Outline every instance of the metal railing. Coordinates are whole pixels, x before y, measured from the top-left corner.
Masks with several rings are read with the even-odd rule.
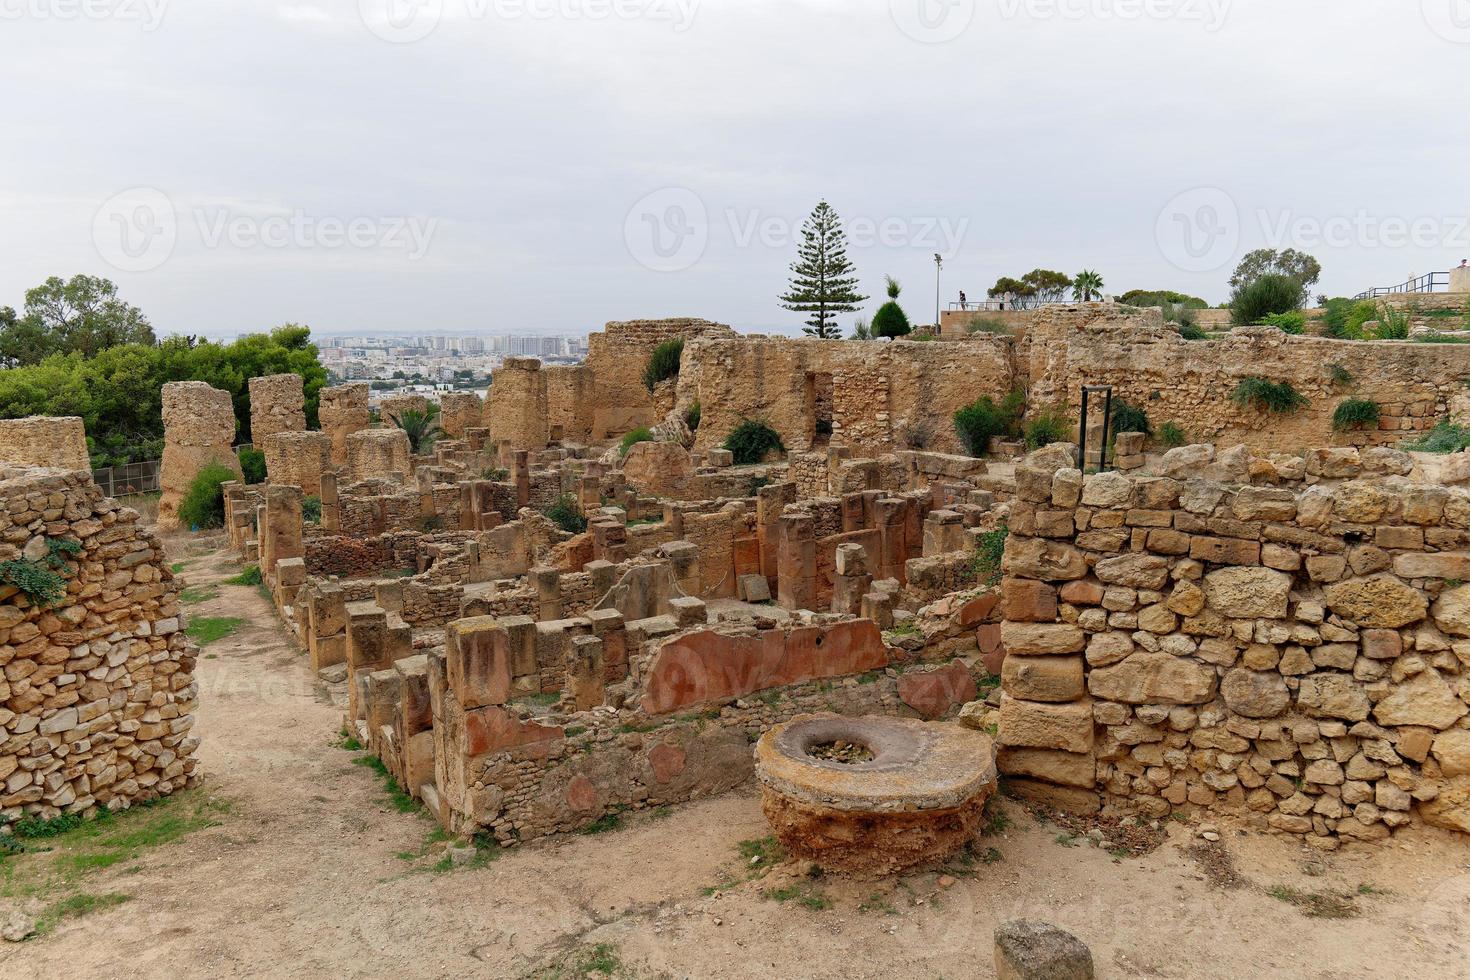
[[[1063,299],[1049,300],[1039,300],[1033,297],[1005,300],[998,299],[976,300],[949,303],[947,309],[951,312],[986,312],[1028,310],[1033,310],[1052,305],[1074,305],[1076,301]]]
[[[1387,295],[1444,292],[1448,291],[1450,282],[1450,272],[1434,272],[1395,286],[1387,287],[1378,287],[1358,294],[1354,298],[1358,300],[1371,299]]]

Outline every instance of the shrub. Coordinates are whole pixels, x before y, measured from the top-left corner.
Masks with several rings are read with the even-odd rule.
[[[1011,330],[1003,318],[992,316],[976,316],[971,319],[967,325],[967,330],[971,334],[1011,335]]]
[[[438,418],[440,413],[440,406],[431,402],[425,412],[414,409],[403,410],[396,416],[389,416],[389,420],[397,427],[404,431],[409,440],[412,453],[416,455],[428,453],[434,444],[443,434]]]
[[[1187,435],[1183,429],[1173,421],[1163,423],[1159,431],[1158,438],[1159,444],[1166,448],[1175,448],[1187,444]]]
[[[257,586],[262,584],[262,574],[258,565],[250,565],[239,574],[225,580],[225,584],[248,586]]]
[[[1024,436],[1027,447],[1033,450],[1042,448],[1053,443],[1064,441],[1070,436],[1071,427],[1067,419],[1055,410],[1048,410],[1031,419],[1025,426]]]
[[[1378,306],[1374,301],[1364,301],[1355,302],[1348,312],[1347,323],[1344,332],[1344,337],[1348,339],[1360,340],[1365,338],[1365,329],[1367,324],[1377,319],[1378,315]]]
[[[244,482],[251,485],[263,483],[267,481],[267,474],[265,456],[262,450],[252,447],[244,447],[239,450],[238,457],[241,466]]]
[[[1453,344],[1461,344],[1470,343],[1470,336],[1463,334],[1451,334],[1432,332],[1415,337],[1414,341],[1418,343]]]
[[[1447,420],[1443,420],[1421,439],[1403,444],[1401,448],[1412,451],[1441,454],[1449,454],[1463,451],[1470,447],[1470,427],[1456,425]]]
[[[660,343],[652,352],[643,374],[643,381],[648,391],[652,392],[658,383],[678,376],[684,344],[684,338],[676,338]]]
[[[1231,395],[1232,401],[1241,406],[1250,406],[1262,411],[1285,414],[1307,406],[1310,401],[1303,396],[1288,382],[1273,382],[1257,376],[1251,376],[1242,380]]]
[[[769,425],[763,421],[743,418],[727,436],[722,448],[732,452],[734,465],[753,465],[761,462],[770,451],[784,451],[784,447],[778,433]]]
[[[321,523],[322,502],[319,496],[308,496],[303,499],[302,512],[303,522],[316,525]]]
[[[1379,315],[1379,327],[1376,338],[1384,340],[1402,340],[1408,338],[1412,317],[1409,311],[1393,309],[1386,304],[1382,308]]]
[[[653,441],[655,437],[651,429],[645,426],[640,426],[625,434],[620,443],[620,455],[625,457],[635,444],[648,441]]]
[[[691,432],[698,430],[701,421],[702,413],[700,402],[696,399],[686,411],[684,415],[684,420]]]
[[[563,531],[574,534],[579,534],[587,530],[588,522],[574,498],[569,495],[564,495],[544,511],[544,515]]]
[[[887,276],[886,281],[887,294],[890,299],[882,305],[873,316],[870,328],[872,336],[892,339],[908,335],[912,329],[909,319],[897,301],[901,289],[900,284],[891,276]]]
[[[237,476],[231,468],[217,462],[211,462],[201,469],[191,482],[178,508],[178,518],[184,526],[194,528],[216,528],[224,525],[224,503],[221,485],[225,482],[236,480]]]
[[[1235,289],[1231,300],[1232,322],[1237,325],[1248,325],[1260,323],[1267,316],[1289,312],[1299,309],[1302,301],[1302,286],[1298,280],[1285,275],[1266,275]]]
[[[984,456],[988,452],[991,440],[996,437],[1014,437],[1018,424],[1019,411],[1015,411],[1005,402],[998,406],[989,395],[957,411],[952,418],[956,432],[967,452],[974,457]]]
[[[1355,305],[1355,301],[1347,298],[1334,298],[1326,301],[1323,307],[1324,311],[1323,318],[1324,324],[1323,335],[1330,338],[1339,339],[1349,339],[1349,320]]]
[[[1295,310],[1290,312],[1268,315],[1262,319],[1261,324],[1267,326],[1273,326],[1288,334],[1299,335],[1304,332],[1306,320],[1305,315],[1300,311]]]
[[[35,606],[45,608],[57,605],[66,597],[66,580],[48,563],[21,558],[0,563],[0,581],[17,588]]]
[[[992,586],[1001,579],[1001,568],[1005,545],[1009,534],[1008,526],[1002,524],[998,529],[978,535],[976,554],[973,563],[973,569],[983,585]]]
[[[1380,407],[1376,401],[1362,399],[1348,399],[1338,405],[1333,415],[1332,426],[1335,431],[1348,431],[1377,425],[1381,412]]]
[[[1147,437],[1153,434],[1146,410],[1132,405],[1124,401],[1118,401],[1112,408],[1111,433],[1140,432]]]
[[[1352,384],[1355,379],[1353,374],[1341,364],[1333,363],[1328,366],[1330,382],[1335,386],[1344,387]]]
[[[1198,326],[1193,324],[1181,324],[1179,332],[1182,339],[1188,341],[1208,340],[1208,334]]]

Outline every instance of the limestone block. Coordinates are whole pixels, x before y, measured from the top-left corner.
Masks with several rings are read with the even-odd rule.
[[[629,483],[640,490],[661,497],[681,500],[686,497],[695,474],[693,463],[688,451],[676,442],[645,441],[634,445],[623,460],[623,474]]]
[[[1335,613],[1352,622],[1362,626],[1396,629],[1425,619],[1428,608],[1427,600],[1423,594],[1389,575],[1377,575],[1372,577],[1351,579],[1330,585],[1325,589],[1326,604]]]
[[[1007,695],[1002,697],[998,739],[999,745],[1028,748],[1055,749],[1082,754],[1091,753],[1094,742],[1094,726],[1091,700],[1086,700],[1065,704],[1054,704],[1020,700]]]
[[[266,437],[263,446],[269,483],[298,486],[306,496],[321,496],[322,474],[332,466],[332,444],[330,435],[322,432],[304,431],[284,431]]]
[[[1286,574],[1266,568],[1232,567],[1209,573],[1204,577],[1204,592],[1208,606],[1226,617],[1248,619],[1254,618],[1281,619],[1286,617],[1292,579]]]
[[[348,464],[347,448],[347,437],[353,433],[366,429],[371,425],[370,388],[366,382],[354,382],[320,390],[319,397],[318,417],[322,431],[330,436],[332,447],[332,461],[338,468]]]
[[[1221,692],[1229,708],[1237,714],[1250,718],[1271,718],[1279,716],[1291,705],[1291,695],[1281,674],[1269,671],[1255,671],[1242,668],[1237,668],[1228,672],[1221,683]]]
[[[351,480],[355,482],[372,478],[388,479],[395,474],[406,474],[411,468],[411,455],[409,439],[406,433],[396,428],[365,429],[347,436],[347,464]]]
[[[1388,726],[1421,726],[1441,730],[1449,728],[1468,713],[1470,709],[1456,694],[1454,690],[1434,668],[1428,668],[1394,688],[1390,694],[1374,706],[1373,716],[1380,724]]]
[[[91,471],[91,466],[87,445],[83,419],[79,417],[30,416],[25,418],[0,420],[0,462],[16,465]]]
[[[1095,698],[1128,704],[1204,704],[1215,698],[1215,670],[1206,665],[1162,652],[1145,651],[1136,652],[1117,664],[1092,670],[1088,678],[1088,689]]]
[[[263,446],[267,438],[275,433],[287,431],[302,431],[306,429],[304,386],[302,376],[295,374],[279,374],[248,379],[248,386],[251,416],[251,441]]]
[[[165,383],[162,390],[162,406],[165,440],[160,472],[160,495],[158,524],[162,529],[178,526],[177,508],[194,478],[207,464],[216,463],[226,466],[238,475],[242,472],[232,446],[236,432],[236,419],[230,394],[201,381]]]
[[[467,429],[479,427],[483,419],[484,406],[479,395],[474,392],[446,392],[440,396],[440,409],[439,424],[444,434],[451,439],[466,439]]]

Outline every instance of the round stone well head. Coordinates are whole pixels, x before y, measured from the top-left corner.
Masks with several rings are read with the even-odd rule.
[[[826,870],[861,875],[893,873],[915,865],[944,859],[964,847],[973,837],[982,820],[984,804],[997,787],[993,742],[987,735],[955,725],[876,716],[856,718],[827,714],[799,716],[768,730],[754,749],[763,810],[775,834],[790,854],[813,861]]]

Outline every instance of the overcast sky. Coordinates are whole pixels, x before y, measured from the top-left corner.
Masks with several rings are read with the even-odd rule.
[[[850,225],[857,268],[875,309],[885,273],[899,278],[913,319],[933,320],[936,251],[944,254],[944,301],[1038,267],[1099,270],[1109,291],[1174,288],[1222,302],[1233,261],[1250,247],[1298,245],[1320,257],[1324,292],[1345,295],[1457,264],[1469,255],[1470,0],[408,0],[0,0],[0,216],[0,305],[21,306],[24,291],[50,275],[105,274],[165,332],[226,336],[296,320],[323,331],[584,332],[616,319],[694,314],[749,330],[796,331],[801,318],[778,307],[802,218],[824,197]]]

